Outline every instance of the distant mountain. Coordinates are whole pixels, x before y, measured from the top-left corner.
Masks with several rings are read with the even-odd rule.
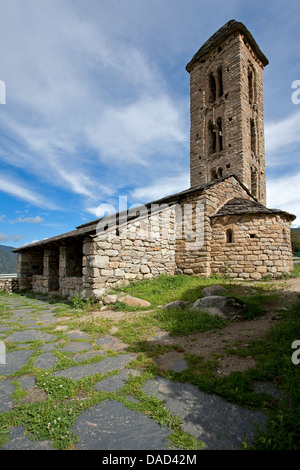
[[[17,255],[16,253],[12,253],[13,248],[15,247],[0,245],[0,274],[9,274],[16,273],[17,271]]]
[[[292,231],[296,232],[300,232],[300,227],[296,227],[298,228],[291,228]]]

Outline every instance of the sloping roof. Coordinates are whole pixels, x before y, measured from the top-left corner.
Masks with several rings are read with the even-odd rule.
[[[75,230],[53,237],[45,239],[41,241],[25,245],[12,251],[15,252],[23,252],[43,248],[48,245],[61,245],[65,244],[72,239],[79,238],[95,234],[97,229],[97,224],[105,218],[103,217],[78,226]],[[234,177],[248,194],[250,195],[249,191],[239,180],[234,174],[228,175],[207,184],[202,184],[160,199],[148,203],[140,207],[141,210],[146,207],[149,211],[153,205],[174,204],[186,195],[196,192],[200,192],[217,184],[229,178]],[[122,212],[118,212],[109,216],[105,217],[108,223],[113,219],[113,220],[121,218],[127,211]],[[139,207],[135,207],[136,216],[126,219],[129,221],[139,216]]]
[[[275,214],[284,215],[291,220],[293,220],[297,217],[287,212],[277,209],[270,209],[263,205],[257,202],[244,198],[233,198],[222,206],[217,212],[217,213],[211,216],[211,218],[226,216],[234,215],[251,214],[251,215],[258,214],[271,215]]]
[[[145,204],[140,208],[144,207],[151,208],[151,206],[156,204],[160,205],[166,203],[174,203],[181,200],[185,196],[199,191],[200,192],[213,186],[227,179],[235,178],[242,187],[249,195],[253,197],[248,189],[238,178],[235,174],[231,174],[222,177],[209,183],[204,183],[179,192]],[[102,219],[100,218],[81,225],[76,228],[78,229],[87,228],[88,226],[95,225]],[[138,211],[139,207],[136,207],[135,210]]]
[[[14,252],[22,252],[41,249],[47,246],[57,246],[64,245],[70,241],[88,236],[92,236],[96,234],[98,223],[105,219],[108,223],[113,220],[118,226],[119,219],[127,213],[127,221],[129,222],[140,216],[138,212],[146,207],[148,211],[151,210],[153,205],[172,204],[178,202],[187,195],[198,192],[201,192],[212,187],[229,178],[235,178],[240,185],[254,200],[250,200],[243,198],[235,198],[226,203],[213,217],[225,215],[232,215],[246,213],[254,214],[255,213],[267,214],[276,213],[285,214],[293,220],[296,218],[295,216],[283,211],[275,209],[269,209],[255,201],[254,198],[244,184],[233,174],[231,174],[206,184],[202,184],[148,203],[144,205],[134,208],[134,214],[128,218],[128,211],[118,212],[109,216],[100,218],[79,226],[75,230],[31,244],[25,245],[12,251]]]
[[[265,55],[262,52],[253,37],[244,24],[235,20],[230,20],[206,41],[203,45],[193,57],[191,61],[187,64],[186,69],[189,73],[195,64],[208,53],[213,49],[221,45],[228,36],[236,32],[242,33],[246,38],[254,51],[265,67],[269,62]]]

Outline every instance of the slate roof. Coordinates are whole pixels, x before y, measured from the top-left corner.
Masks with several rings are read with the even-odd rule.
[[[287,212],[277,209],[270,209],[263,205],[257,202],[244,198],[233,198],[223,205],[211,218],[226,216],[234,215],[249,214],[253,215],[258,214],[271,215],[275,214],[284,215],[291,220],[293,220],[297,217]]]
[[[230,20],[206,41],[204,44],[193,57],[191,61],[187,64],[186,69],[190,73],[196,63],[213,49],[221,45],[228,36],[238,31],[242,33],[248,41],[254,51],[265,67],[269,62],[265,55],[263,54],[255,40],[244,24],[235,20]]]
[[[29,251],[40,250],[47,246],[60,246],[65,245],[71,241],[73,242],[84,237],[96,235],[97,225],[103,218],[99,218],[90,222],[78,226],[75,230],[61,234],[57,236],[45,239],[38,242],[22,246],[12,251],[17,253]],[[268,209],[264,206],[256,202],[243,198],[235,198],[224,205],[213,217],[225,215],[229,215],[247,213],[263,213],[265,214],[274,213],[287,214],[293,221],[296,217],[283,211],[274,209]],[[149,211],[153,205],[172,204],[179,202],[185,196],[194,193],[199,192],[212,187],[229,178],[235,178],[241,186],[249,195],[253,197],[247,188],[239,180],[234,174],[230,174],[207,184],[202,184],[177,193],[146,204],[140,207],[141,209],[146,207]],[[115,220],[118,226],[118,220],[125,212],[120,213],[116,213],[106,217],[107,223],[109,223],[111,219]],[[139,216],[139,206],[134,209],[137,214],[127,218],[128,222]]]

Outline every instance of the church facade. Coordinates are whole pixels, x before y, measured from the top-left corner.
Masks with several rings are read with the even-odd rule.
[[[267,275],[274,277],[293,270],[290,227],[295,216],[278,209],[266,208],[266,177],[264,140],[263,69],[269,63],[247,28],[241,23],[231,20],[212,36],[199,50],[185,68],[190,76],[190,188],[132,210],[120,212],[82,225],[70,232],[16,249],[18,256],[18,275],[19,289],[45,293],[56,293],[68,297],[79,294],[83,297],[100,298],[110,288],[135,280],[150,279],[162,273],[172,275],[180,273],[205,277],[215,274],[225,275],[233,279],[249,279],[258,280]]]

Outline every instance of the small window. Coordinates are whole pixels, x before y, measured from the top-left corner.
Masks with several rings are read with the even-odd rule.
[[[211,181],[217,180],[218,179],[218,175],[215,169],[214,169],[212,170],[211,171]]]
[[[210,120],[208,126],[209,148],[209,152],[211,153],[215,153],[217,149],[217,139],[216,130],[212,122]]]
[[[217,70],[218,89],[218,97],[222,97],[223,95],[223,78],[222,67],[220,66]]]
[[[250,238],[252,239],[256,238],[256,234],[254,233],[250,233]]]
[[[248,70],[248,89],[249,103],[251,104],[255,99],[255,79],[254,70],[252,66],[253,65],[249,65]]]
[[[222,123],[222,118],[219,117],[217,120],[218,139],[218,143],[219,151],[222,151],[223,149],[223,140]]]
[[[233,243],[233,230],[229,229],[226,232],[226,243]]]
[[[254,119],[250,119],[250,136],[251,152],[255,154],[256,154],[256,128]]]
[[[209,78],[209,103],[213,103],[216,101],[217,95],[217,90],[216,81],[214,76],[213,73],[210,73]]]

